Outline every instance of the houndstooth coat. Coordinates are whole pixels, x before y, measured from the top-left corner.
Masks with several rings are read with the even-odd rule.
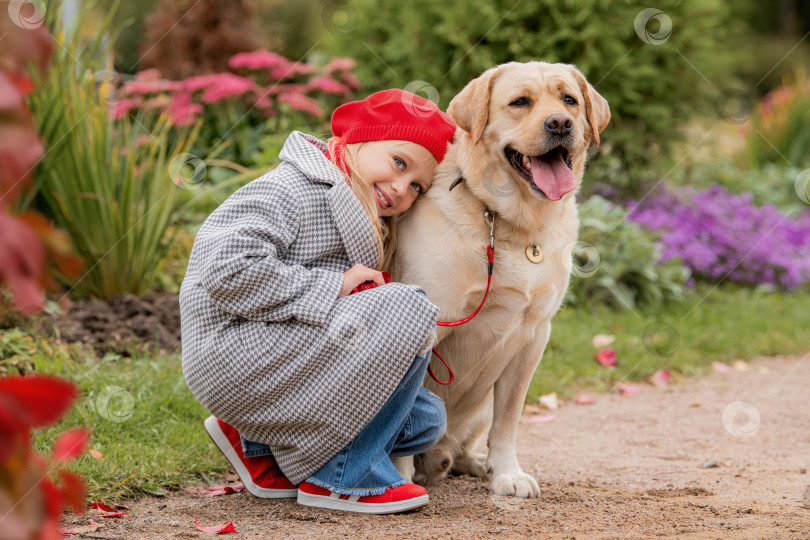
[[[197,234],[180,292],[183,370],[188,386],[202,405],[212,414],[237,428],[249,440],[269,444],[283,472],[295,484],[311,476],[353,439],[385,403],[406,372],[433,327],[438,310],[415,286],[393,283],[338,299],[344,272],[357,263],[375,268],[379,257],[370,220],[340,172],[324,155],[326,144],[310,136],[293,131],[280,153],[281,165],[237,191],[208,217]]]

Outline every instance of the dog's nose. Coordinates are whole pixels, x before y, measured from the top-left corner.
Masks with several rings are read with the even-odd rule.
[[[569,116],[562,114],[555,114],[548,116],[544,123],[546,131],[560,135],[565,135],[571,132],[573,125],[573,121]]]

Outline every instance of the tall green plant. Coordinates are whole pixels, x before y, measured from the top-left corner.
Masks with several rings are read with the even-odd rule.
[[[109,102],[114,77],[89,67],[103,50],[100,40],[84,43],[78,36],[79,21],[70,29],[59,28],[59,20],[52,20],[52,34],[61,38],[49,70],[52,76],[39,84],[30,98],[30,105],[48,149],[37,174],[37,191],[54,220],[71,235],[80,255],[85,258],[87,271],[76,283],[65,276],[58,276],[76,295],[106,298],[120,292],[143,293],[154,281],[173,238],[165,232],[178,215],[178,195],[187,184],[183,179],[185,154],[193,143],[199,128],[174,131],[166,117],[143,114],[117,121],[113,118],[114,103]]]

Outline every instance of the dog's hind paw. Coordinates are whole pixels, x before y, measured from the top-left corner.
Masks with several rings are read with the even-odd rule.
[[[488,477],[487,459],[487,455],[479,453],[463,453],[455,458],[453,464],[453,471],[459,474],[468,474],[475,477],[484,478]]]
[[[518,474],[503,474],[495,476],[492,480],[490,488],[493,493],[503,496],[515,496],[525,498],[534,498],[540,496],[540,489],[535,479],[531,476],[524,473]]]

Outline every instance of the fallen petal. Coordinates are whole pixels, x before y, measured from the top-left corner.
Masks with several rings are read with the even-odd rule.
[[[101,502],[93,502],[88,504],[88,508],[93,509],[100,510],[106,512],[115,512],[116,509],[105,504]]]
[[[101,514],[97,517],[106,518],[119,518],[128,515],[128,513],[126,512],[113,512],[111,513],[107,513]]]
[[[558,398],[556,392],[552,392],[551,394],[544,395],[539,398],[539,403],[547,408],[551,410],[558,410],[559,406]]]
[[[530,416],[524,416],[520,421],[521,424],[530,424],[547,423],[552,422],[556,420],[556,415],[532,415]]]
[[[88,452],[92,457],[100,461],[104,460],[103,459],[103,456],[101,452],[97,450],[93,449],[89,449]]]
[[[671,371],[664,369],[658,369],[654,374],[647,378],[647,381],[654,386],[659,387],[663,387],[668,386],[668,383],[671,377]]]
[[[617,356],[615,350],[611,348],[601,350],[597,353],[596,358],[599,363],[604,366],[612,368],[617,365]]]
[[[747,371],[749,368],[749,364],[742,360],[736,360],[733,365],[733,368],[738,371]]]
[[[204,527],[199,524],[196,515],[195,518],[195,525],[197,529],[203,532],[206,532],[218,534],[233,533],[237,533],[234,527],[232,520],[221,524],[217,526]]]
[[[639,383],[626,383],[622,382],[617,384],[616,387],[619,390],[620,394],[626,397],[633,397],[637,395],[642,389],[643,385]]]
[[[600,349],[606,347],[614,342],[616,338],[612,335],[598,334],[594,336],[592,341],[595,348]]]
[[[717,361],[713,361],[715,362],[712,362],[711,366],[714,371],[718,373],[728,373],[732,371],[731,367],[723,363]]]
[[[573,400],[574,403],[580,405],[590,405],[596,402],[592,397],[586,394],[581,393],[576,396]]]

